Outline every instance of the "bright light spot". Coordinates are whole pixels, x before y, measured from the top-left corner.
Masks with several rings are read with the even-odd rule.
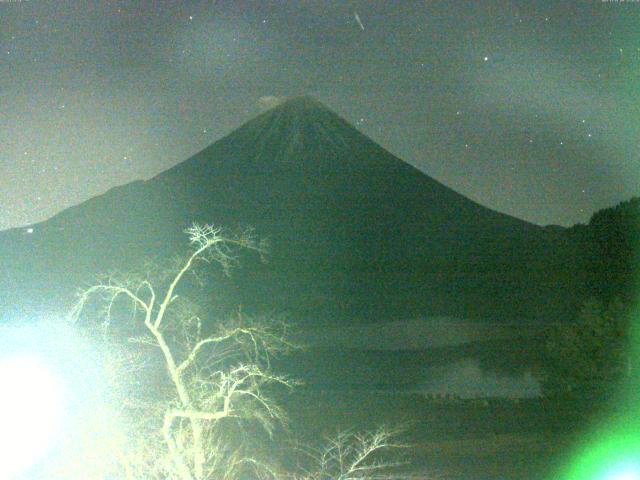
[[[607,480],[640,480],[640,474],[637,473],[639,472],[623,472],[621,473],[613,474],[607,477]]]
[[[605,477],[604,480],[640,480],[640,472],[636,469],[628,469],[630,470],[625,470],[614,472],[612,472]]]
[[[0,480],[9,480],[26,470],[43,457],[52,446],[54,436],[61,422],[63,413],[63,384],[38,358],[23,356],[0,360],[0,424],[3,428],[0,432],[0,449],[2,460],[0,464]]]
[[[640,480],[640,461],[628,461],[619,464],[615,466],[610,470],[603,475],[602,480]]]

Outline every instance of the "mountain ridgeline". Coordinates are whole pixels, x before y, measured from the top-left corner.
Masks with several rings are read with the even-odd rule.
[[[140,267],[146,258],[160,259],[185,249],[188,242],[182,230],[193,222],[213,223],[233,228],[239,225],[253,226],[258,235],[269,239],[271,246],[266,265],[248,256],[229,278],[213,276],[212,281],[230,304],[241,304],[247,309],[287,312],[298,321],[368,322],[443,315],[493,321],[554,320],[568,316],[588,291],[587,270],[575,268],[578,248],[566,229],[539,227],[482,206],[457,193],[392,155],[316,100],[299,96],[267,111],[185,161],[147,181],[138,181],[116,188],[27,229],[15,229],[0,233],[0,252],[5,272],[0,283],[0,301],[4,311],[61,311],[76,287],[85,285],[99,273]]]

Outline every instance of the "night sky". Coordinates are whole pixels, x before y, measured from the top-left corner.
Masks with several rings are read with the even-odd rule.
[[[391,152],[464,195],[494,209],[537,223],[569,225],[587,221],[594,211],[640,194],[638,183],[640,168],[640,2],[568,1],[292,1],[172,1],[0,0],[0,175],[1,229],[39,221],[121,183],[150,177],[182,161],[259,113],[270,96],[313,95]]]

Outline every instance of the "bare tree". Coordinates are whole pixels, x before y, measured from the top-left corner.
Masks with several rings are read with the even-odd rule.
[[[192,249],[188,256],[153,278],[150,273],[143,277],[112,275],[80,292],[70,316],[76,325],[89,325],[89,331],[99,330],[104,353],[102,373],[115,388],[106,394],[101,405],[88,413],[89,430],[76,432],[76,443],[85,445],[85,454],[74,453],[72,462],[63,463],[55,475],[62,478],[178,480],[233,479],[357,480],[406,478],[391,473],[399,464],[383,455],[384,451],[401,447],[392,441],[391,433],[384,429],[365,434],[343,433],[332,439],[321,449],[299,448],[294,455],[304,454],[297,470],[290,473],[277,468],[243,441],[236,441],[237,432],[229,425],[242,426],[241,436],[252,437],[259,431],[271,435],[275,426],[285,421],[285,414],[268,393],[272,385],[291,387],[294,382],[271,371],[270,357],[294,347],[288,340],[287,324],[271,317],[250,317],[239,311],[222,321],[203,322],[198,306],[184,295],[186,274],[195,274],[198,263],[215,263],[227,271],[237,262],[239,249],[248,249],[263,254],[266,248],[247,231],[232,236],[218,227],[195,224],[186,230]],[[164,388],[160,388],[148,373],[161,365],[165,368]],[[128,340],[122,343],[123,332]]]
[[[291,476],[294,480],[394,480],[416,478],[412,475],[398,472],[400,467],[406,464],[398,460],[394,453],[401,449],[406,449],[407,445],[395,442],[396,432],[382,427],[373,432],[340,432],[335,436],[326,439],[324,445],[318,448],[311,448],[307,447],[299,449],[303,462],[299,467],[299,472]]]
[[[225,431],[225,422],[231,419],[258,424],[267,432],[271,432],[275,422],[281,421],[285,415],[265,391],[273,384],[291,386],[291,381],[271,372],[269,359],[274,354],[290,348],[284,323],[270,318],[250,318],[240,312],[223,322],[217,323],[206,330],[196,307],[181,296],[180,287],[187,273],[192,272],[198,262],[218,263],[226,272],[237,261],[237,249],[242,248],[264,253],[264,246],[247,231],[231,236],[218,227],[195,224],[187,230],[192,250],[160,287],[148,277],[140,278],[111,276],[104,281],[81,291],[71,315],[76,323],[91,310],[88,305],[102,303],[101,324],[106,332],[119,320],[130,323],[132,333],[128,342],[151,346],[160,351],[168,382],[168,395],[160,402],[156,400],[132,402],[127,406],[130,418],[136,418],[145,425],[137,425],[136,430],[144,432],[144,442],[132,451],[129,446],[109,449],[116,454],[122,478],[174,478],[182,480],[198,480],[210,478],[234,479],[242,469],[269,472],[269,468],[255,457],[243,455],[240,447],[230,447],[222,436]],[[138,364],[138,358],[129,359],[122,349],[116,354],[127,363]],[[123,319],[123,299],[128,306],[128,315]]]

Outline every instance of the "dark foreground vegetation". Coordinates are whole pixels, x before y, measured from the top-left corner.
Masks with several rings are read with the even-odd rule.
[[[128,441],[135,439],[139,448],[125,469],[117,460],[108,470],[124,469],[124,478],[175,478],[183,480],[203,480],[213,474],[225,479],[264,478],[295,478],[303,480],[337,478],[399,478],[364,475],[352,477],[332,473],[340,463],[336,457],[328,467],[320,461],[312,472],[299,464],[289,439],[294,438],[298,445],[360,445],[347,450],[353,455],[401,446],[400,473],[411,478],[465,480],[521,480],[550,478],[571,447],[601,410],[610,407],[616,385],[635,370],[628,352],[634,283],[630,277],[635,259],[627,217],[638,212],[635,200],[594,219],[607,219],[603,228],[576,228],[572,233],[594,248],[586,251],[582,268],[591,269],[590,280],[582,292],[582,306],[569,321],[553,322],[550,328],[521,328],[519,337],[498,337],[421,351],[357,351],[321,349],[298,353],[279,321],[244,315],[240,309],[224,323],[208,310],[210,290],[196,296],[204,310],[186,300],[184,294],[196,292],[202,276],[185,283],[185,290],[175,289],[192,267],[217,263],[224,271],[236,264],[235,246],[262,252],[262,247],[250,236],[219,237],[221,230],[194,225],[189,231],[193,251],[180,270],[169,265],[167,272],[150,272],[142,276],[111,277],[81,292],[78,311],[86,314],[86,327],[99,333],[106,328],[114,341],[140,361],[147,362],[146,349],[163,352],[165,391],[160,397],[148,389],[140,404],[121,403],[125,418],[140,422],[123,437],[123,450],[129,454]],[[529,399],[465,398],[415,393],[428,367],[470,357],[478,358],[479,364],[508,374],[531,368],[540,381],[543,396]],[[396,466],[396,458],[365,454],[362,461]],[[132,396],[124,389],[126,380],[118,374],[115,388],[130,403]],[[288,361],[272,363],[271,357],[293,352]],[[344,436],[346,432],[367,432],[364,437]],[[116,348],[113,366],[124,358]],[[108,413],[109,425],[122,412]],[[123,423],[124,432],[135,425],[128,420]],[[405,369],[393,364],[392,358],[400,359]],[[278,464],[269,464],[275,457],[282,457]],[[93,301],[107,309],[92,308]],[[127,473],[135,468],[143,474]],[[298,386],[296,378],[308,385]]]
[[[409,451],[409,467],[414,474],[430,475],[434,478],[457,480],[537,480],[550,478],[587,426],[584,412],[588,409],[587,400],[582,404],[569,401],[565,402],[541,398],[514,400],[499,398],[475,399],[443,398],[430,398],[422,395],[364,391],[318,391],[311,388],[301,388],[284,400],[286,410],[290,412],[293,428],[303,437],[310,441],[331,436],[337,431],[348,429],[362,429],[375,424],[404,425],[403,440],[413,446]]]

